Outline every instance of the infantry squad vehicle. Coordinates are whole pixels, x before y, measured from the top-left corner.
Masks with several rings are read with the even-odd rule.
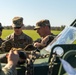
[[[20,58],[24,59],[23,58],[23,57],[25,58],[24,63],[22,63],[18,64],[16,68],[17,70],[18,75],[68,75],[64,68],[63,69],[62,61],[61,63],[60,59],[64,59],[66,61],[75,69],[76,67],[76,18],[72,23],[72,24],[66,27],[65,28],[61,33],[57,35],[55,39],[46,47],[40,50],[41,49],[36,48],[34,49],[32,45],[29,45],[26,49],[25,51],[19,51]],[[0,53],[0,57],[2,58],[0,58],[2,66],[4,66],[6,63],[7,62],[2,60],[5,59],[6,61],[5,53],[1,54]],[[30,48],[32,49],[29,49]],[[31,57],[28,57],[29,56]],[[67,68],[68,70],[68,67]]]

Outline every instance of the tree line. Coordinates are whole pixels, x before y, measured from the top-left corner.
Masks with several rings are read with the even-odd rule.
[[[57,31],[61,30],[60,31],[64,29],[65,27],[65,25],[60,25],[62,26],[57,27],[59,26],[54,26],[56,27],[52,26],[51,29],[52,30],[59,30]],[[35,26],[27,25],[29,26],[24,26],[23,29],[29,30],[33,30]],[[13,29],[12,26],[4,26],[4,29]]]

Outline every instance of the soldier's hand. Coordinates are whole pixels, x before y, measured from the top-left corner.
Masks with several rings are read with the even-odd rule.
[[[46,43],[45,42],[41,42],[41,43],[36,42],[35,44],[34,42],[34,46],[38,48],[41,47],[45,47],[46,45]]]
[[[40,48],[38,47],[42,46],[42,44],[38,42],[36,42],[35,44],[34,42],[34,47]]]
[[[10,51],[7,57],[8,64],[16,65],[19,59],[19,55],[17,51],[15,50],[16,51],[11,50]]]

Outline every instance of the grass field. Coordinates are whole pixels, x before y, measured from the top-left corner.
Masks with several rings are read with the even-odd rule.
[[[35,40],[40,37],[37,33],[36,31],[32,30],[23,30],[23,32],[33,38],[33,40]],[[12,32],[13,34],[13,30],[3,30],[2,34],[2,38],[5,39],[6,37],[7,36],[11,34]],[[60,31],[52,31],[52,33],[56,34],[56,35],[60,33]]]

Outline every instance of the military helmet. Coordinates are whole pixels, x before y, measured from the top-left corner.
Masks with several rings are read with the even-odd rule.
[[[21,17],[14,17],[12,21],[13,21],[12,27],[22,27],[23,25],[23,18]]]
[[[45,19],[43,20],[41,20],[37,22],[35,27],[34,30],[35,30],[44,26],[48,26],[50,29],[50,24],[49,20]]]

